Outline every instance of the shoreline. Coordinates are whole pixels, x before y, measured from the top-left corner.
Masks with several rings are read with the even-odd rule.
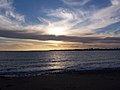
[[[78,72],[72,72],[74,71],[69,72],[49,74],[41,75],[37,76],[21,77],[0,77],[0,90],[120,90],[120,69],[111,70],[109,69],[105,69],[107,70],[103,70],[95,71],[97,70],[92,71]]]
[[[62,70],[57,72],[57,69],[56,71],[52,72],[43,72],[39,71],[33,72],[10,72],[10,74],[6,74],[9,73],[8,71],[5,75],[5,73],[1,73],[0,76],[0,78],[4,77],[5,78],[14,78],[19,77],[17,78],[22,77],[34,77],[44,75],[53,75],[68,74],[84,74],[88,73],[86,74],[90,73],[88,74],[93,73],[91,74],[98,73],[109,73],[116,72],[120,72],[120,67],[115,67],[117,68],[109,68],[95,69],[83,70],[85,69],[81,70],[83,69],[79,70],[73,70],[75,69],[71,70],[66,70],[58,69],[58,70]]]
[[[4,78],[2,77],[7,78],[14,78],[18,77],[16,78],[23,77],[33,77],[40,76],[44,75],[42,76],[47,75],[58,75],[67,74],[65,75],[69,74],[67,75],[72,74],[89,74],[100,73],[98,74],[105,73],[120,72],[120,67],[115,67],[117,68],[109,68],[97,69],[83,70],[85,69],[81,70],[76,70],[72,69],[74,70],[69,70],[61,71],[57,72],[57,70],[53,72],[42,72],[41,74],[41,71],[33,72],[16,72],[16,76],[14,71],[14,74],[12,71],[11,74],[7,75],[9,74],[3,74],[5,73],[0,74],[0,78]],[[61,70],[63,69],[58,69]],[[8,71],[7,73],[9,73]]]

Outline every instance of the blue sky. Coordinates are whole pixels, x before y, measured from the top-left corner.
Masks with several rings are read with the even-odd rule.
[[[37,17],[44,17],[44,12],[43,14],[45,8],[46,9],[55,9],[59,7],[67,7],[59,0],[55,0],[51,2],[51,0],[29,0],[31,1],[27,0],[14,0],[14,6],[16,7],[16,11],[17,11],[26,16],[26,22],[29,23],[33,23],[34,24],[39,23],[39,20],[37,20]]]
[[[113,48],[120,47],[120,0],[0,0],[0,50],[39,50],[58,49],[62,49],[81,48]]]
[[[64,8],[68,9],[77,8],[81,8],[86,10],[87,9],[92,8],[92,4],[94,6],[98,9],[103,8],[110,5],[112,3],[108,0],[105,2],[103,1],[105,0],[99,0],[99,1],[97,0],[93,0],[85,5],[86,6],[82,6],[82,7],[78,5],[75,5],[71,7],[72,6],[69,6],[62,2],[62,0],[53,0],[55,1],[47,0],[30,0],[32,1],[26,0],[14,0],[13,6],[15,7],[16,11],[26,16],[26,22],[29,23],[30,23],[30,22],[34,24],[39,23],[39,19],[38,21],[37,17],[44,17],[45,15],[44,10],[47,9],[51,9]],[[31,14],[32,13],[34,14]]]

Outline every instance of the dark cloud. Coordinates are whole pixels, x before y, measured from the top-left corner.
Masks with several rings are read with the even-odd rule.
[[[17,31],[7,30],[0,30],[0,37],[12,38],[19,39],[26,39],[41,40],[45,41],[48,40],[55,40],[59,41],[74,42],[89,43],[120,43],[120,37],[108,37],[104,38],[92,37],[83,37],[69,36],[62,36],[48,35],[42,35],[34,33],[30,33],[22,31],[16,30]]]

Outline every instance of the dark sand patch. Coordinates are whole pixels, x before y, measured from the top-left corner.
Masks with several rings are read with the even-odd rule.
[[[96,71],[92,72],[85,72],[81,73],[77,72],[78,73],[67,73],[55,74],[43,75],[31,77],[14,77],[10,78],[4,77],[0,77],[0,90],[120,90],[120,71],[115,71],[107,72],[103,71],[101,72]]]

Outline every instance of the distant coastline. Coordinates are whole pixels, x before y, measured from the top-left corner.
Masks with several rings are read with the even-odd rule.
[[[95,48],[91,48],[89,49],[70,49],[58,50],[48,50],[51,51],[113,51],[120,50],[120,48],[111,48],[107,49]]]
[[[46,52],[51,51],[120,51],[120,48],[102,48],[104,49],[98,48],[91,48],[87,49],[63,49],[59,50],[61,49],[57,50],[58,49],[52,50],[31,50],[21,51],[23,50],[19,51],[0,51],[1,52],[43,52],[48,51]]]

